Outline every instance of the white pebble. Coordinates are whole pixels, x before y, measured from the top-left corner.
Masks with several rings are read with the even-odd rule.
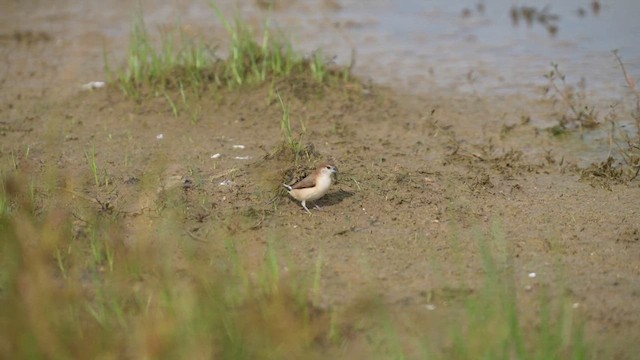
[[[218,153],[211,155],[211,157],[212,159],[216,159],[221,157],[221,154],[219,153]]]
[[[246,160],[250,159],[250,156],[236,156],[235,159],[240,160]]]
[[[237,144],[239,145],[233,145],[233,148],[236,149],[244,149],[245,147],[245,145]]]
[[[160,140],[163,139],[164,135],[161,133],[162,134],[158,134],[156,137],[156,139]]]
[[[106,83],[102,81],[92,81],[90,82],[85,84],[80,87],[84,90],[89,90],[102,88],[106,86]]]
[[[425,306],[427,310],[432,311],[436,309],[436,306],[432,304],[426,304]]]
[[[528,274],[528,277],[531,278],[535,278],[537,276],[535,272],[532,272]]]

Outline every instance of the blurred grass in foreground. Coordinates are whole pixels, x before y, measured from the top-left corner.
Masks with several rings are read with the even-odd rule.
[[[286,263],[287,239],[270,239],[257,263],[239,250],[233,237],[210,238],[205,243],[182,237],[181,223],[169,208],[160,212],[161,223],[155,229],[139,226],[123,217],[101,213],[97,207],[91,216],[78,216],[78,210],[54,205],[66,194],[51,189],[46,198],[36,201],[22,180],[4,173],[0,188],[0,357],[13,359],[68,358],[175,358],[274,359],[327,358],[530,359],[585,359],[588,352],[579,321],[573,318],[568,302],[561,299],[542,298],[534,327],[521,319],[514,283],[507,257],[496,257],[488,245],[505,241],[498,229],[480,247],[486,274],[484,284],[461,299],[460,307],[454,311],[440,306],[434,311],[451,311],[445,322],[421,323],[418,316],[403,314],[413,319],[412,330],[405,330],[396,320],[405,310],[384,305],[384,300],[374,296],[340,309],[321,308],[313,302],[321,291],[322,257],[309,269],[297,269]],[[441,334],[429,339],[422,330],[431,328]]]

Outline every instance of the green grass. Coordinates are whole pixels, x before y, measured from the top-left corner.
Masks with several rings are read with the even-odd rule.
[[[146,27],[141,13],[137,13],[133,18],[127,66],[118,74],[117,79],[124,93],[128,96],[138,99],[148,93],[154,96],[160,95],[164,90],[177,88],[182,84],[186,84],[196,92],[200,92],[209,81],[211,72],[217,60],[214,48],[196,39],[191,38],[181,31],[176,29],[164,35],[160,41],[160,45],[155,44]]]
[[[326,62],[323,56],[321,48],[313,53],[310,63],[310,69],[312,73],[314,79],[322,83],[327,75]]]
[[[319,83],[323,83],[332,78],[345,80],[349,79],[348,70],[329,70],[321,51],[317,51],[308,59],[295,51],[290,42],[280,31],[273,29],[269,17],[264,23],[260,37],[241,17],[235,17],[231,22],[221,11],[214,0],[211,5],[218,20],[222,23],[228,34],[230,42],[226,58],[219,57],[216,51],[218,44],[211,44],[199,38],[189,37],[177,28],[173,31],[163,34],[157,39],[151,36],[145,24],[141,13],[136,13],[133,19],[127,65],[114,76],[105,56],[105,68],[110,78],[116,78],[121,88],[126,95],[140,101],[145,97],[154,96],[165,97],[175,117],[179,110],[177,104],[170,96],[166,95],[167,91],[180,91],[184,108],[188,108],[197,101],[205,89],[232,88],[248,85],[254,85],[295,76],[307,76]],[[196,100],[187,100],[187,93],[192,95]]]
[[[304,152],[303,138],[306,131],[304,124],[302,120],[300,120],[300,124],[301,130],[299,137],[297,139],[293,134],[290,116],[290,109],[288,105],[283,101],[279,93],[276,93],[278,99],[281,107],[282,113],[280,124],[281,131],[285,140],[286,145],[297,157]]]
[[[614,144],[624,163],[625,172],[628,173],[628,181],[632,181],[636,179],[640,173],[640,92],[636,87],[636,82],[633,77],[629,74],[618,51],[614,49],[613,54],[620,68],[629,93],[633,101],[629,114],[630,118],[634,120],[635,128],[635,136],[631,134],[627,131],[623,131],[621,127],[616,124],[617,115],[615,113],[614,106],[612,106],[612,111],[608,120],[611,126],[610,139],[610,148],[608,157],[611,156],[613,144]],[[624,145],[619,145],[620,140]],[[618,130],[616,133],[616,126]]]
[[[90,151],[86,152],[85,153],[85,158],[87,161],[91,170],[91,172],[93,176],[96,187],[100,187],[100,182],[98,172],[98,168],[96,158],[95,147],[96,146],[92,144]]]
[[[290,75],[295,70],[302,71],[305,65],[303,59],[293,51],[291,44],[281,33],[274,33],[271,28],[269,19],[265,23],[262,39],[258,43],[254,31],[241,18],[235,17],[233,24],[227,20],[213,0],[211,5],[231,38],[231,43],[228,57],[225,62],[223,80],[230,86],[241,85],[249,83],[261,83],[272,77],[282,77]]]
[[[85,158],[89,167],[91,171],[96,188],[103,186],[109,186],[111,179],[106,169],[103,167],[101,176],[96,157],[95,145],[93,143],[88,151],[85,151]]]
[[[583,327],[579,320],[575,319],[570,299],[560,296],[552,297],[543,288],[537,302],[537,329],[523,322],[520,315],[523,310],[518,308],[518,294],[515,277],[513,259],[505,248],[507,241],[499,226],[494,226],[488,238],[480,236],[479,246],[485,273],[484,283],[477,293],[464,300],[465,312],[457,325],[452,327],[452,335],[454,346],[446,357],[456,359],[586,359],[588,352],[586,341],[583,337]]]

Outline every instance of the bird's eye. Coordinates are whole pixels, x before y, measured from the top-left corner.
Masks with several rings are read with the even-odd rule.
[[[327,165],[329,166],[326,166],[326,170],[327,169],[331,170],[331,166]]]

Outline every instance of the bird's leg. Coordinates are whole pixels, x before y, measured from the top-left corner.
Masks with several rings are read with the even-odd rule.
[[[311,214],[311,213],[307,207],[306,205],[306,201],[307,200],[301,202],[301,203],[303,207],[306,211],[307,213]]]

